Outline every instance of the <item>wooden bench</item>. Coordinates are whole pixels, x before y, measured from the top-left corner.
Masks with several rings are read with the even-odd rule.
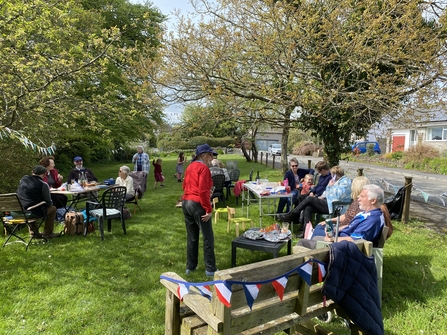
[[[321,291],[322,286],[318,282],[317,265],[313,262],[312,286],[308,285],[305,280],[294,270],[289,276],[282,301],[280,300],[272,284],[263,284],[251,310],[247,304],[246,297],[242,285],[232,284],[231,308],[226,307],[219,299],[213,288],[211,301],[201,295],[195,287],[190,287],[189,293],[183,296],[183,303],[178,299],[177,292],[178,284],[162,278],[161,282],[166,288],[165,335],[204,334],[245,334],[274,334],[281,331],[285,331],[289,334],[332,334],[313,322],[312,318],[337,308],[336,304],[328,299],[324,308]],[[296,268],[311,258],[327,263],[329,258],[329,253],[327,247],[322,249],[308,250],[300,253],[220,271],[216,272],[214,280],[228,280],[250,282],[257,282],[278,277]],[[361,240],[355,242],[360,250],[368,256],[372,255],[372,243]],[[184,281],[180,276],[173,272],[163,273],[163,276]],[[362,334],[359,329],[352,325],[350,334]],[[343,312],[338,308],[337,313],[343,316]],[[190,311],[185,313],[185,308]]]

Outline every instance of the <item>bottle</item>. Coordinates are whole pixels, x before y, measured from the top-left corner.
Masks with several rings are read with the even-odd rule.
[[[326,222],[326,226],[325,230],[327,234],[327,236],[331,238],[334,237],[333,226],[332,220],[331,219],[327,219]]]
[[[260,178],[259,171],[257,171],[256,180],[257,184],[260,184]]]

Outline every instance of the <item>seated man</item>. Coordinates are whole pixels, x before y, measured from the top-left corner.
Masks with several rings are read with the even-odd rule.
[[[48,238],[58,237],[61,235],[53,233],[55,217],[56,217],[56,207],[52,205],[49,186],[43,179],[44,176],[47,172],[47,168],[38,165],[33,168],[31,177],[27,175],[21,178],[17,191],[17,194],[21,201],[24,208],[25,209],[44,201],[46,202],[46,206],[47,216],[45,222],[43,235],[39,233],[38,228],[34,223],[29,225],[30,232],[35,238],[39,238],[43,237]],[[37,207],[30,211],[36,216],[39,217],[43,217],[42,207]]]
[[[369,184],[364,186],[358,198],[360,210],[361,210],[351,221],[348,225],[340,228],[338,241],[346,240],[351,241],[360,239],[364,239],[372,242],[376,245],[380,237],[385,222],[385,218],[382,212],[381,207],[384,197],[383,191],[378,185]],[[323,240],[329,242],[334,241],[334,237],[330,237],[326,233],[324,225],[317,225],[312,237],[313,241]],[[305,241],[307,240],[302,240],[297,243],[304,246],[309,247],[313,244]]]
[[[98,182],[98,180],[90,169],[83,167],[83,161],[82,157],[78,156],[77,155],[74,159],[75,168],[74,168],[70,171],[68,176],[67,178],[67,182],[71,182],[72,180],[76,180],[77,182],[80,178],[81,180],[82,173],[84,173],[84,175],[88,182],[92,182],[93,181]]]

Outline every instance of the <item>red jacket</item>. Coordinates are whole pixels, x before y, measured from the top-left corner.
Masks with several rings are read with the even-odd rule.
[[[58,178],[59,173],[57,169],[53,169],[49,171],[49,172],[53,178],[56,184],[51,187],[56,188],[61,187],[62,183]],[[43,182],[44,180],[47,184],[48,182],[47,174],[45,174],[43,178]]]
[[[194,161],[186,169],[183,183],[183,187],[184,193],[182,199],[185,200],[189,200],[199,202],[206,212],[207,213],[212,213],[211,199],[211,189],[213,185],[213,182],[211,177],[211,173],[207,165],[200,161]]]

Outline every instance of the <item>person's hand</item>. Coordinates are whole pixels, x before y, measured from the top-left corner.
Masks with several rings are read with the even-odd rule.
[[[314,197],[316,195],[312,192],[310,192],[309,195],[310,196]]]
[[[327,242],[334,242],[334,238],[332,237],[328,237],[327,234],[324,238],[324,241]]]
[[[60,174],[58,174],[58,180],[61,181],[63,180],[63,176]]]
[[[212,216],[212,213],[206,213],[205,215],[201,216],[202,220],[202,221],[206,222],[210,220]]]
[[[325,224],[326,226],[326,221],[323,221],[317,224],[324,226]]]

